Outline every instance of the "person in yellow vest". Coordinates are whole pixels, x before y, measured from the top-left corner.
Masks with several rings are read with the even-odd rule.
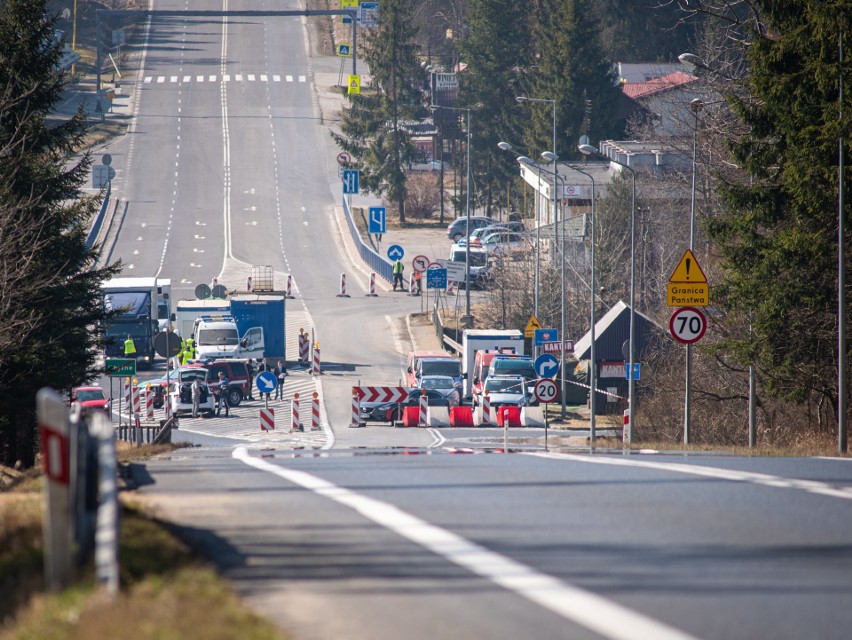
[[[400,290],[404,290],[404,280],[403,282],[404,264],[398,259],[393,265],[392,271],[393,275],[393,290],[396,291],[399,285]]]
[[[136,350],[134,342],[130,335],[128,335],[124,343],[124,352],[125,356],[130,357],[135,357],[136,353]]]
[[[194,340],[192,336],[186,339],[186,350],[189,354],[189,359],[194,361],[195,357],[195,344]]]

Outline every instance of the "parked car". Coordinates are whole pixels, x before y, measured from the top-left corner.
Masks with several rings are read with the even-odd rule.
[[[420,387],[424,377],[438,375],[451,377],[460,387],[462,379],[462,362],[457,358],[448,356],[439,358],[429,357],[420,358],[416,368],[413,373],[413,380],[410,386]]]
[[[489,376],[486,380],[484,386],[484,393],[488,394],[490,405],[492,408],[502,406],[522,406],[530,404],[529,399],[526,382],[522,376]],[[474,396],[474,403],[478,404],[478,398]]]
[[[248,373],[246,364],[243,360],[222,359],[186,365],[186,368],[205,368],[208,372],[208,384],[214,395],[218,395],[219,386],[218,377],[219,372],[223,372],[230,380],[228,398],[231,407],[239,406],[244,397],[248,397],[250,394]]]
[[[215,408],[215,403],[213,394],[207,382],[208,378],[208,370],[204,368],[195,366],[196,367],[186,367],[178,371],[178,381],[172,384],[173,388],[170,392],[173,416],[181,413],[192,412],[193,408],[191,390],[191,385],[195,379],[199,379],[201,386],[201,400],[199,404],[199,412],[208,415],[213,415]]]
[[[509,232],[522,233],[526,231],[524,223],[517,221],[511,222],[502,222],[478,228],[471,233],[469,239],[471,242],[472,246],[481,245],[482,238],[492,233],[501,232]],[[462,247],[466,245],[468,238],[462,238],[457,242]]]
[[[490,226],[498,221],[486,216],[470,216],[469,229],[468,228],[468,218],[464,216],[453,221],[448,227],[448,238],[458,243],[459,239],[467,237],[468,233],[480,227]]]
[[[424,389],[437,391],[446,397],[449,401],[451,406],[458,406],[460,403],[460,383],[450,376],[438,375],[433,375],[429,376],[424,376],[420,381],[420,389]]]
[[[491,276],[490,268],[487,251],[481,247],[472,245],[469,250],[470,260],[470,277],[471,287],[485,287]],[[451,246],[450,255],[450,260],[456,262],[466,263],[468,251],[465,245],[455,244]],[[465,281],[457,283],[460,288],[465,288]]]
[[[496,231],[481,239],[481,246],[487,250],[489,256],[507,256],[524,250],[529,247],[529,242],[524,234],[504,231]]]
[[[71,402],[90,410],[97,410],[109,413],[111,407],[110,400],[107,396],[103,388],[96,386],[82,386],[72,389],[71,396]]]

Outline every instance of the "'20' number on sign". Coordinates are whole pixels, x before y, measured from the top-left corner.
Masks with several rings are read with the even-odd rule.
[[[701,339],[705,333],[707,328],[707,322],[705,317],[701,311],[695,308],[689,307],[685,307],[676,310],[673,314],[670,321],[670,331],[673,337],[680,342],[686,344],[691,344]]]

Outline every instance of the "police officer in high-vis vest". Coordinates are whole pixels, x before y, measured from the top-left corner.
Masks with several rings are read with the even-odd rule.
[[[186,345],[185,349],[187,352],[190,360],[195,360],[195,342],[192,336],[186,339]]]
[[[129,334],[124,343],[124,352],[125,356],[131,357],[135,357],[136,351],[135,345],[133,340]]]

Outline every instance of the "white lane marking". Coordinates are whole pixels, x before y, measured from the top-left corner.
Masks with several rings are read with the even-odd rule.
[[[306,76],[304,75],[300,75],[298,78],[299,82],[302,83],[306,82]]]
[[[255,76],[254,74],[248,74],[247,78],[249,82],[254,82],[256,77]]]
[[[184,75],[182,79],[182,82],[186,83],[191,82],[191,76],[188,75]]]
[[[428,431],[433,436],[433,440],[427,448],[436,448],[442,446],[446,440],[440,432],[433,428],[429,428]]]
[[[204,82],[204,76],[202,75],[197,75],[196,77],[196,81],[199,82]]]
[[[354,510],[366,518],[450,561],[573,622],[613,640],[690,640],[692,636],[586,590],[581,589],[483,547],[447,530],[431,524],[392,505],[335,485],[309,473],[280,467],[265,460],[251,457],[245,447],[239,446],[232,452],[233,458],[255,468],[272,474]]]
[[[268,77],[266,74],[262,74],[259,76],[261,82],[266,82],[268,81]]]
[[[158,76],[156,82],[159,83],[164,83],[165,79],[165,77],[163,76]]]
[[[217,75],[209,75],[209,81],[212,82],[216,82]]]
[[[178,76],[170,76],[170,82],[172,83],[176,83],[178,80]]]
[[[391,333],[394,344],[395,349],[399,354],[403,355],[406,353],[403,346],[398,332],[390,315],[386,315],[385,318],[390,328]],[[409,326],[409,333],[410,331],[410,324]]]
[[[273,81],[276,82],[280,82],[281,80],[281,76],[277,74],[273,75]]]
[[[293,82],[293,76],[291,75],[286,75],[286,81],[289,82]]]
[[[241,82],[243,79],[243,78],[242,74],[235,74],[235,79],[237,82]]]
[[[231,78],[230,75],[223,75],[223,82],[230,82]]]
[[[579,455],[538,452],[525,452],[521,454],[551,459],[620,466],[626,466],[674,472],[737,482],[744,482],[763,486],[801,490],[813,494],[852,500],[852,487],[836,487],[824,482],[781,477],[767,474],[685,464],[606,457],[577,456]]]
[[[151,83],[152,81],[152,77],[150,76],[146,76],[144,79],[144,83]]]

